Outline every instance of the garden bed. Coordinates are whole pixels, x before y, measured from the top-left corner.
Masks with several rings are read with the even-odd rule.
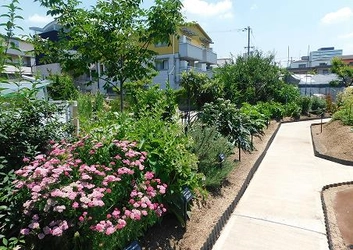
[[[231,173],[223,184],[222,188],[211,193],[206,201],[198,200],[194,202],[191,213],[191,217],[187,224],[186,228],[181,227],[175,217],[171,216],[164,218],[163,222],[156,225],[148,231],[141,243],[144,249],[160,249],[167,250],[171,249],[188,250],[200,249],[203,245],[212,231],[213,228],[229,205],[234,200],[247,176],[254,164],[265,148],[269,140],[279,125],[277,122],[271,122],[269,126],[265,131],[265,135],[260,138],[254,137],[254,143],[256,150],[251,153],[242,153],[242,162],[237,161],[238,153],[236,148],[231,160],[236,161],[236,167]]]

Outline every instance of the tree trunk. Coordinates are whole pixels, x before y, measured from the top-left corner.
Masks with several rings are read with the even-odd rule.
[[[123,111],[123,83],[120,79],[120,110],[122,114]]]

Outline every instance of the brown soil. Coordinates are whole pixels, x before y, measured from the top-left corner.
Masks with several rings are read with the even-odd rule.
[[[171,215],[166,216],[161,223],[151,228],[141,242],[143,249],[148,250],[160,249],[163,250],[196,250],[202,247],[218,220],[238,193],[250,170],[265,148],[268,141],[278,126],[278,122],[271,122],[263,137],[259,138],[254,138],[254,143],[256,150],[250,154],[242,154],[241,162],[237,161],[235,168],[224,183],[221,189],[209,195],[206,200],[194,200],[191,213],[191,217],[185,228],[181,227],[175,217]],[[353,198],[350,203],[344,202],[347,196],[353,197],[353,185],[347,188],[342,187],[336,190],[330,189],[324,193],[326,202],[328,207],[332,238],[335,239],[336,249],[348,249],[342,247],[353,243],[353,207]],[[350,151],[353,140],[353,134],[350,127],[344,126],[337,121],[322,125],[322,134],[320,125],[313,127],[313,136],[317,149],[322,153],[339,158],[353,161],[353,152]],[[237,149],[233,160],[237,160]],[[346,228],[343,234],[341,232],[342,228]],[[336,216],[341,216],[338,220],[336,220]]]
[[[329,226],[329,231],[332,242],[333,249],[353,249],[353,185],[343,185],[341,186],[328,188],[323,192],[324,196],[324,200],[327,208],[327,214]],[[339,121],[333,121],[323,125],[321,133],[321,125],[313,126],[312,130],[313,134],[313,138],[317,149],[321,154],[325,154],[332,157],[349,161],[353,161],[353,153],[351,149],[353,141],[353,129],[349,126],[345,126]]]

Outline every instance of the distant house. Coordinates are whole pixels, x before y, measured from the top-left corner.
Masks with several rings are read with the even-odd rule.
[[[297,85],[300,91],[301,95],[306,96],[320,95],[331,96],[333,100],[335,100],[337,93],[341,92],[344,88],[340,86],[338,87],[331,85],[331,82],[339,80],[338,76],[335,74],[325,74],[327,75],[319,74],[292,74],[289,80],[290,83]]]
[[[194,70],[205,73],[212,76],[212,65],[217,65],[217,55],[210,46],[214,42],[198,23],[191,23],[179,28],[178,36],[170,36],[170,44],[159,43],[150,45],[149,49],[153,50],[158,54],[155,58],[155,65],[158,75],[153,80],[154,84],[159,84],[163,90],[166,86],[167,80],[173,89],[179,88],[180,78],[182,71]],[[91,80],[90,75],[85,75],[76,79],[76,83],[80,86],[83,91],[107,93],[107,90],[103,88],[104,84],[104,80],[99,80],[86,87],[85,83]],[[47,38],[54,41],[58,41],[58,31],[60,27],[54,20],[43,28],[33,27],[31,29],[38,33],[43,38]],[[41,65],[40,58],[37,58],[36,70],[45,78],[50,73],[57,73],[61,71],[59,63]],[[92,65],[91,71],[95,71],[99,75],[104,75],[104,65],[96,62],[96,65]]]
[[[34,49],[32,44],[18,38],[10,38],[10,42],[13,47],[8,49],[6,52],[9,58],[6,62],[4,70],[3,75],[10,80],[14,78],[21,70],[21,75],[32,76],[33,74],[33,67],[35,64],[35,59],[33,51]]]
[[[353,67],[353,55],[343,55],[338,58],[342,59],[342,61],[348,65],[351,65],[349,66]]]

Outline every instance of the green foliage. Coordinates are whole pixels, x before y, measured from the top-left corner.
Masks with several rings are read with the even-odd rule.
[[[281,69],[277,66],[275,64],[273,55],[265,56],[260,52],[256,51],[253,55],[248,58],[242,57],[241,56],[237,57],[235,63],[231,64],[226,64],[222,67],[215,69],[215,74],[214,78],[221,82],[224,86],[223,90],[225,99],[229,99],[234,103],[238,105],[247,102],[251,104],[255,104],[260,101],[265,102],[273,100],[276,100],[279,89],[285,87],[282,83],[281,77],[283,73]]]
[[[46,88],[48,88],[49,96],[54,100],[75,100],[78,96],[78,91],[74,84],[72,77],[68,75],[62,74],[64,75],[52,75],[48,78],[53,82]]]
[[[239,161],[240,159],[240,150],[247,151],[253,150],[253,146],[251,140],[251,124],[249,121],[249,117],[242,113],[237,109],[235,105],[228,100],[219,99],[214,103],[206,103],[204,106],[203,111],[200,117],[201,122],[210,126],[215,126],[220,133],[227,138],[232,144],[237,146],[239,150]]]
[[[192,71],[182,72],[180,84],[183,88],[183,93],[184,97],[188,102],[190,98],[191,105],[196,105],[196,108],[199,109],[206,103],[215,101],[218,98],[222,97],[222,91],[223,87],[218,81],[209,78],[206,74],[202,73],[198,73],[191,70]]]
[[[22,204],[20,197],[17,193],[14,192],[15,188],[13,182],[15,178],[14,170],[8,170],[7,163],[3,156],[0,156],[0,221],[0,249],[11,249],[24,243],[21,237],[18,237],[18,233],[20,229],[21,223],[22,214],[21,210]],[[3,246],[1,246],[1,241],[2,243]]]
[[[163,119],[171,120],[173,116],[175,116],[177,108],[176,105],[176,98],[174,92],[167,84],[167,90],[161,90],[157,84],[147,89],[138,89],[135,93],[135,102],[130,104],[130,105],[135,117],[138,118],[145,115],[145,114],[152,115],[158,118],[158,116]]]
[[[301,113],[304,115],[308,115],[310,110],[311,110],[311,98],[307,96],[301,96],[299,100],[299,104],[301,108]]]
[[[37,0],[44,6],[49,8],[49,12],[65,29],[65,33],[60,34],[62,39],[58,42],[49,46],[42,40],[35,41],[35,47],[40,51],[49,50],[46,54],[55,54],[55,58],[60,62],[64,70],[75,69],[77,74],[87,72],[87,66],[93,63],[100,62],[104,65],[107,84],[114,85],[121,93],[121,110],[123,106],[123,84],[127,81],[133,81],[145,78],[149,78],[154,75],[154,64],[152,59],[155,54],[149,46],[159,42],[165,42],[170,44],[170,36],[176,34],[179,26],[184,20],[181,13],[182,3],[178,0],[156,0],[154,5],[147,9],[143,7],[143,2],[138,0],[124,1],[113,0],[109,1],[98,1],[94,7],[88,10],[79,7],[79,1],[68,1],[67,5],[60,1],[53,1]],[[71,53],[72,48],[76,49],[77,53]]]
[[[57,140],[70,134],[73,129],[67,124],[60,122],[58,115],[60,111],[56,106],[46,101],[32,99],[32,93],[27,93],[25,91],[13,95],[4,101],[0,101],[1,108],[0,111],[0,156],[4,156],[7,161],[8,170],[20,168],[23,164],[22,158],[27,157],[32,157],[39,152],[45,153],[49,140]]]
[[[342,120],[343,124],[352,126],[353,124],[353,88],[349,87],[351,88],[346,88],[344,92],[340,93],[337,98],[338,109],[333,115],[333,119],[338,120]]]
[[[260,113],[264,114],[271,119],[275,119],[278,121],[282,119],[285,113],[285,112],[284,108],[282,104],[277,102],[274,102],[270,101],[272,102],[261,102],[256,105],[257,106]]]
[[[189,151],[193,141],[185,135],[183,126],[178,121],[179,118],[175,115],[165,114],[169,107],[174,107],[173,96],[169,89],[164,91],[152,88],[137,94],[139,101],[138,105],[131,104],[132,110],[136,110],[136,113],[122,113],[112,112],[109,108],[104,112],[87,112],[95,117],[88,119],[83,126],[84,130],[98,140],[103,138],[108,139],[112,137],[123,140],[127,139],[133,141],[137,141],[140,149],[147,152],[146,168],[156,173],[156,177],[159,178],[168,185],[167,194],[163,202],[167,204],[169,211],[180,215],[179,203],[182,191],[184,187],[189,187],[193,192],[204,195],[202,180],[202,174],[197,172],[197,157]],[[178,216],[183,224],[183,216]]]
[[[190,129],[188,135],[192,137],[194,142],[191,148],[191,152],[195,154],[198,158],[198,171],[205,175],[205,184],[207,188],[214,187],[219,187],[232,169],[235,165],[227,161],[227,157],[231,155],[233,150],[234,146],[228,142],[227,138],[223,137],[217,130],[215,127],[209,127],[196,123]],[[220,159],[221,154],[223,153],[224,159]]]
[[[316,96],[312,96],[314,97],[311,97],[311,111],[314,112],[319,113],[317,112],[322,112],[322,110],[326,109],[326,100],[322,98]]]
[[[6,33],[6,35],[0,34],[0,73],[2,73],[6,64],[11,64],[15,66],[15,67],[19,66],[11,61],[11,57],[6,53],[10,49],[19,50],[15,45],[15,44],[11,42],[11,39],[14,38],[15,33],[14,33],[17,29],[22,30],[24,29],[16,24],[16,21],[24,18],[16,13],[21,10],[22,10],[19,6],[19,0],[11,0],[8,4],[0,6],[7,10],[7,12],[0,15],[0,18],[5,18],[5,20],[0,23],[0,27],[3,28]]]
[[[295,102],[298,102],[300,98],[300,93],[299,88],[293,85],[282,82],[279,82],[277,88],[275,89],[274,98],[275,101],[284,104]]]
[[[342,84],[346,87],[351,86],[353,83],[353,68],[343,62],[341,58],[333,58],[332,61],[332,65],[331,69],[332,73],[336,73],[340,78]]]
[[[78,113],[80,124],[80,129],[83,133],[87,133],[93,128],[98,126],[97,124],[103,125],[107,120],[107,116],[111,115],[111,111],[117,111],[118,107],[116,107],[117,103],[113,100],[108,102],[101,93],[91,94],[85,93],[79,93],[77,98],[78,104]]]
[[[289,117],[291,117],[297,120],[299,119],[302,112],[301,108],[298,103],[294,102],[291,102],[284,105],[284,116]]]

